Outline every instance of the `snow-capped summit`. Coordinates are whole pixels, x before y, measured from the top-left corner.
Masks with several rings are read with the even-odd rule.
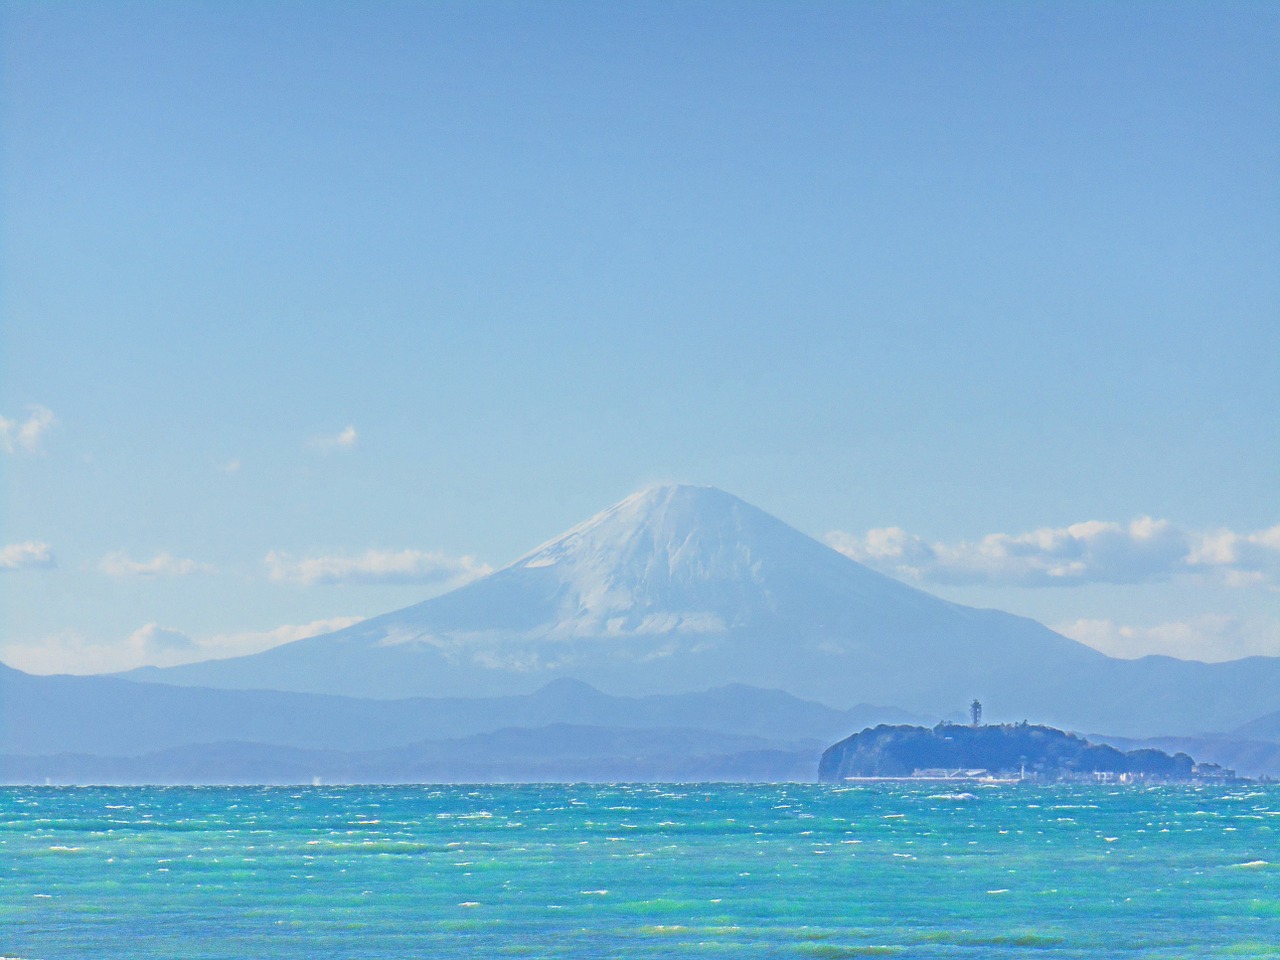
[[[515,628],[523,639],[635,638],[640,649],[657,637],[691,638],[784,624],[790,629],[840,622],[851,605],[864,605],[872,597],[881,608],[900,612],[920,604],[932,608],[950,605],[861,566],[737,497],[711,487],[669,485],[651,487],[618,503],[485,578],[401,613],[421,612],[432,630],[464,630],[473,637],[482,632],[499,632],[507,642]]]
[[[1106,658],[1029,620],[955,605],[874,572],[749,504],[716,488],[675,485],[646,488],[493,573],[440,596],[327,635],[300,640],[254,656],[139,672],[151,679],[219,686],[257,687],[376,696],[461,695],[525,692],[557,677],[573,677],[617,693],[670,692],[739,683],[782,689],[835,704],[966,702],[1002,677],[1025,674],[1033,661],[1069,670]]]
[[[656,486],[628,498],[500,569],[448,593],[327,635],[301,640],[252,656],[133,673],[140,679],[215,687],[264,688],[390,698],[528,693],[557,678],[574,678],[613,694],[692,692],[734,684],[776,689],[843,708],[860,703],[890,705],[928,716],[957,711],[976,697],[989,705],[989,716],[1140,735],[1187,729],[1194,717],[1225,730],[1280,705],[1280,659],[1205,664],[1151,657],[1136,661],[1114,660],[1019,616],[955,605],[875,572],[737,498],[712,487]]]
[[[753,623],[777,613],[778,592],[793,570],[830,562],[829,549],[736,497],[710,487],[663,485],[642,490],[511,563],[499,579],[536,578],[556,584],[557,611],[546,625],[548,636],[671,632],[712,633]]]

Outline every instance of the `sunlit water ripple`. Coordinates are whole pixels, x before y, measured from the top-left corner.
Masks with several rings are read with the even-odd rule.
[[[809,785],[549,786],[282,788],[7,788],[0,790],[0,957],[100,958],[719,957],[1280,957],[1280,787],[1150,788],[1005,786],[957,793],[912,785],[838,787]]]

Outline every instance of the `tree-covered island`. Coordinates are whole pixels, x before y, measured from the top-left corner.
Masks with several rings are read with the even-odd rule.
[[[1214,764],[1198,764],[1184,752],[1171,755],[1155,749],[1141,749],[1125,752],[1105,744],[1094,744],[1077,735],[1047,726],[1026,724],[963,725],[944,722],[932,728],[906,725],[881,725],[852,735],[826,749],[820,760],[818,779],[823,782],[869,779],[1033,780],[1040,782],[1075,780],[1122,782],[1178,782],[1231,779],[1235,774]]]

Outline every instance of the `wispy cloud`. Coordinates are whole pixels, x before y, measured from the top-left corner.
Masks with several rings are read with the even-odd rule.
[[[207,645],[225,651],[256,652],[290,642],[336,631],[361,622],[364,618],[356,616],[345,616],[312,621],[306,624],[286,625],[265,631],[252,631],[217,635],[211,638]],[[225,653],[222,655],[239,655],[234,653]]]
[[[1193,568],[1220,571],[1227,583],[1234,586],[1268,585],[1274,588],[1280,583],[1280,524],[1270,528],[1248,534],[1241,534],[1222,528],[1200,535],[1193,543],[1186,562]]]
[[[20,451],[37,452],[40,448],[42,435],[56,423],[56,418],[50,409],[37,405],[30,408],[26,420],[16,420],[0,416],[0,449],[9,454],[13,454]]]
[[[68,673],[85,674],[121,671],[143,666],[164,666],[257,653],[285,643],[342,629],[361,621],[361,617],[337,617],[293,625],[286,625],[266,630],[223,633],[198,638],[178,630],[150,622],[119,641],[91,639],[76,631],[66,631],[29,643],[10,643],[0,647],[0,660],[17,668],[34,673]]]
[[[240,471],[243,462],[238,458],[233,458],[225,462],[218,464],[217,469],[221,472],[227,474],[234,474]]]
[[[28,541],[29,542],[16,543],[0,547],[0,571],[13,571],[27,569],[47,569],[56,566],[51,545],[42,542]]]
[[[349,425],[337,434],[313,438],[309,444],[315,449],[325,451],[348,450],[356,446],[358,439],[358,433],[355,426]]]
[[[1231,660],[1254,655],[1280,656],[1280,621],[1212,614],[1178,621],[1163,622],[1150,626],[1120,625],[1109,619],[1082,619],[1055,625],[1054,630],[1113,656],[1131,658],[1155,654],[1213,662]]]
[[[171,655],[189,652],[197,649],[197,644],[189,635],[173,629],[165,628],[153,622],[145,625],[127,638],[124,645],[127,650],[132,652],[143,662],[168,659]]]
[[[826,536],[829,545],[854,559],[906,579],[940,584],[969,585],[1065,586],[1092,583],[1129,584],[1164,581],[1180,574],[1198,574],[1234,586],[1259,585],[1274,589],[1280,581],[1280,526],[1246,535],[1223,529],[1206,532],[1186,531],[1168,521],[1143,516],[1126,523],[1088,521],[1057,528],[1042,528],[1019,534],[991,533],[976,541],[934,542],[896,527],[872,529],[860,536],[836,530]]]
[[[147,578],[178,577],[216,572],[216,568],[209,564],[189,559],[177,558],[166,552],[159,553],[149,560],[133,560],[122,552],[114,552],[103,557],[99,564],[100,571],[112,577],[142,577]]]
[[[266,556],[265,561],[270,579],[305,584],[414,584],[457,585],[491,572],[492,568],[470,556],[450,557],[442,553],[407,549],[398,551],[369,550],[356,556],[337,555],[296,558],[287,553],[273,551]]]

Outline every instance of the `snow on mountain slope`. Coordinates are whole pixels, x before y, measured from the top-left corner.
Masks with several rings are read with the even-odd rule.
[[[445,596],[402,612],[420,611],[431,626],[465,630],[515,630],[549,639],[632,635],[709,634],[795,615],[821,598],[824,612],[837,615],[842,602],[873,599],[904,608],[918,602],[943,603],[853,562],[741,500],[709,487],[670,486],[651,488],[629,498],[541,546],[492,575]]]
[[[338,632],[294,642],[253,656],[134,673],[138,678],[193,685],[267,688],[378,697],[495,695],[528,692],[554,678],[573,677],[615,694],[631,695],[696,690],[736,683],[780,690],[840,707],[868,701],[941,716],[976,696],[989,703],[993,717],[1080,724],[1116,732],[1145,730],[1146,718],[1173,716],[1189,698],[1222,700],[1215,676],[1257,696],[1235,723],[1257,717],[1271,697],[1280,708],[1280,660],[1255,671],[1203,670],[1200,663],[1113,660],[1023,617],[953,604],[876,573],[741,500],[714,488],[660,485],[634,495],[482,579],[425,602],[370,619]],[[1224,705],[1223,725],[1236,715]]]
[[[929,661],[949,645],[966,644],[981,635],[997,647],[1012,623],[1036,634],[1036,645],[1080,663],[1102,656],[1029,621],[951,604],[866,568],[739,499],[714,488],[660,485],[638,493],[530,552],[504,568],[449,593],[331,634],[296,642],[253,656],[142,673],[152,679],[387,696],[501,693],[529,689],[554,676],[572,675],[620,692],[650,692],[739,682],[792,689],[823,687],[828,697],[844,702],[830,674],[852,656],[862,669]]]

